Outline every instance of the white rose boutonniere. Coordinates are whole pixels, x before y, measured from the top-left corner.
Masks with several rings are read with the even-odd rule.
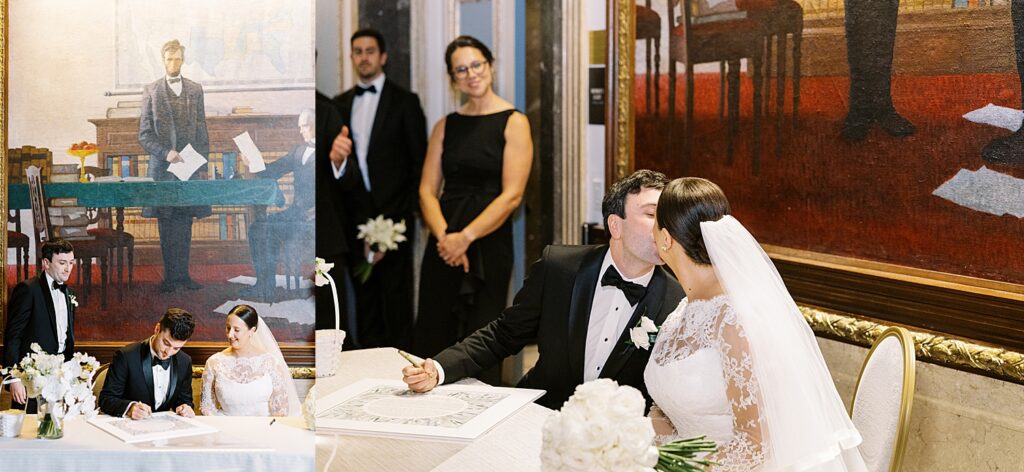
[[[629,331],[631,343],[635,346],[648,351],[655,342],[659,328],[649,317],[643,316],[637,325]]]
[[[69,294],[68,297],[70,304],[74,306],[74,307],[78,307],[78,303],[76,298],[74,294]]]

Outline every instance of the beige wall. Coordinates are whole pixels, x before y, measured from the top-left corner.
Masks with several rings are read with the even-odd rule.
[[[953,471],[1024,470],[1024,453],[1020,446],[1024,441],[1024,386],[1018,385],[918,361],[916,375],[916,389],[912,408],[910,434],[903,466],[903,471]],[[819,338],[819,344],[844,402],[849,405],[861,366],[867,353],[867,349],[840,342]]]

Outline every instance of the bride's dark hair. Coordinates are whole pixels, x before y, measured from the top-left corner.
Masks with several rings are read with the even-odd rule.
[[[695,177],[684,177],[673,180],[664,188],[658,202],[656,215],[658,226],[667,230],[672,238],[679,243],[690,258],[699,264],[712,264],[701,233],[700,222],[717,221],[730,213],[729,203],[720,187],[709,180]]]
[[[259,318],[258,314],[254,308],[245,304],[235,306],[229,313],[228,316],[235,315],[245,323],[247,327],[251,329],[257,327]]]

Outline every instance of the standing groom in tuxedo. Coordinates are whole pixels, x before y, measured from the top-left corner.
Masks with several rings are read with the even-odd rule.
[[[192,364],[190,356],[180,350],[192,335],[195,327],[193,316],[181,308],[169,308],[154,328],[154,333],[150,338],[127,346],[115,352],[98,400],[101,411],[111,416],[126,417],[136,420],[149,417],[153,412],[172,411],[179,415],[189,417],[194,416],[192,388]]]
[[[646,316],[659,327],[684,296],[679,285],[662,267],[652,233],[658,199],[668,180],[662,173],[640,170],[614,185],[604,197],[602,210],[611,239],[608,245],[584,246],[548,246],[539,261],[535,263],[513,303],[498,319],[423,363],[423,368],[409,367],[403,369],[404,381],[416,392],[428,391],[437,385],[475,375],[502,362],[504,358],[515,354],[535,339],[539,349],[538,362],[519,382],[518,387],[547,390],[537,403],[558,410],[579,384],[599,378],[608,378],[639,389],[651,404],[642,378],[651,351],[633,345],[628,332]]]
[[[8,317],[5,330],[4,343],[3,365],[9,367],[18,363],[28,354],[33,343],[38,343],[44,352],[52,354],[63,354],[66,361],[71,359],[74,351],[74,318],[77,302],[72,290],[66,284],[75,263],[73,246],[65,240],[57,239],[42,243],[41,252],[43,273],[17,284],[13,290],[8,308]],[[12,408],[26,409],[28,413],[36,413],[36,403],[34,399],[28,401],[26,387],[18,380],[9,385],[13,401]]]
[[[397,222],[404,220],[408,228],[407,241],[398,245],[398,249],[374,256],[372,275],[364,284],[356,283],[357,315],[357,335],[360,347],[394,346],[405,347],[409,342],[413,320],[413,239],[414,213],[418,208],[418,188],[427,145],[425,117],[416,94],[406,91],[385,76],[383,68],[387,61],[386,42],[376,30],[362,29],[353,34],[351,60],[361,83],[335,98],[343,126],[332,147],[332,161],[341,161],[334,174],[339,179],[348,220],[348,238],[356,238],[356,226],[380,215]],[[349,245],[352,265],[368,258],[370,250],[363,243],[353,239]]]

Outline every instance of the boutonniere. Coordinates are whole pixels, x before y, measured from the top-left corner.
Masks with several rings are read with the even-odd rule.
[[[68,294],[68,297],[70,304],[76,307],[78,307],[78,303],[76,298],[74,294]]]
[[[636,327],[629,330],[630,342],[635,346],[648,351],[652,345],[654,345],[659,328],[650,318],[642,316]]]

